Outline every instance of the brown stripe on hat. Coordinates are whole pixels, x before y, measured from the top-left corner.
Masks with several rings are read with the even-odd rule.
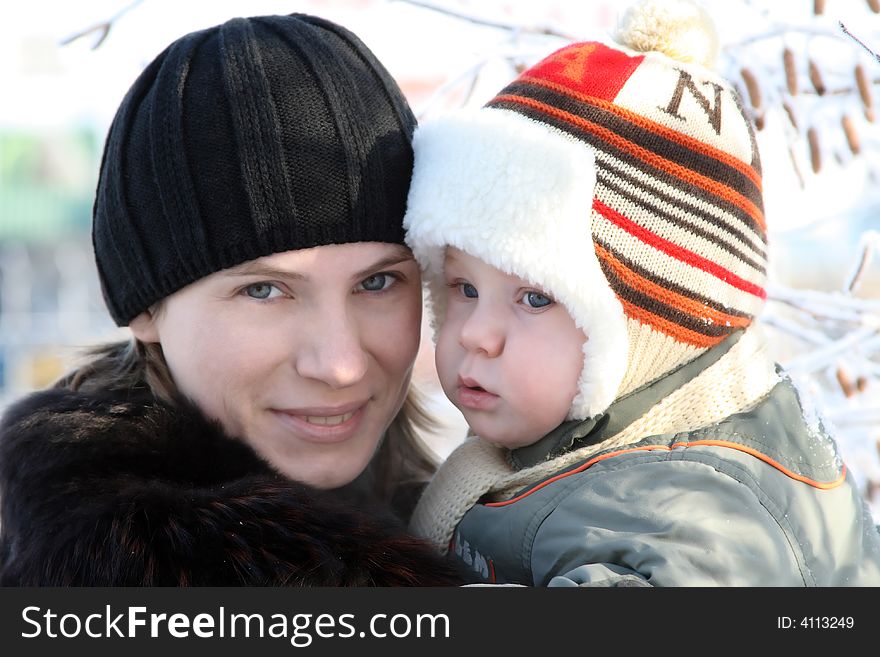
[[[766,278],[765,272],[736,257],[713,241],[707,240],[692,231],[672,223],[666,222],[661,218],[646,212],[639,206],[631,203],[625,198],[615,194],[606,187],[597,185],[594,199],[610,210],[601,213],[601,217],[654,248],[668,253],[693,266],[697,266],[706,271],[712,271],[696,263],[701,260],[715,263],[718,272],[711,272],[716,276],[728,281],[728,276],[723,272],[728,272],[744,280],[760,285]],[[593,229],[594,234],[605,234],[601,220]],[[682,249],[678,252],[672,253],[663,245],[673,244]]]
[[[699,187],[673,176],[665,175],[638,158],[607,144],[598,141],[592,145],[600,170],[607,167],[612,174],[615,170],[627,171],[631,180],[639,181],[634,187],[652,194],[655,189],[659,194],[664,192],[671,198],[675,198],[686,207],[700,208],[703,213],[716,217],[720,228],[742,239],[744,243],[750,247],[756,256],[763,254],[759,259],[765,260],[766,232],[746,211],[711,194]]]
[[[668,179],[677,179],[709,195],[715,203],[724,203],[742,210],[748,218],[762,230],[767,230],[763,210],[745,195],[727,185],[711,179],[687,167],[671,161],[639,144],[635,144],[599,124],[526,97],[506,95],[498,97],[491,102],[491,107],[510,109],[565,131],[598,148],[614,147],[656,170],[653,175],[664,176]],[[528,109],[533,112],[522,111]]]
[[[611,224],[624,231],[641,243],[665,254],[677,261],[702,271],[714,278],[724,282],[732,287],[762,300],[766,300],[766,292],[762,285],[738,275],[725,265],[729,263],[718,263],[702,256],[684,245],[671,241],[644,227],[637,224],[617,210],[606,205],[598,199],[594,199],[593,209]]]
[[[596,198],[594,207],[598,211],[593,216],[593,236],[603,239],[617,251],[642,264],[645,269],[658,275],[661,280],[671,280],[696,293],[716,298],[721,303],[735,307],[748,314],[753,313],[767,296],[762,286],[767,277],[731,257],[718,257],[718,252],[701,252],[699,240],[689,239],[688,233],[682,231],[666,233],[643,228],[623,214],[604,205],[601,198]]]
[[[718,344],[726,338],[728,334],[709,336],[690,329],[659,315],[654,314],[649,310],[639,306],[622,297],[619,297],[626,316],[641,323],[649,326],[659,332],[669,336],[681,343],[702,349],[709,348]]]
[[[600,259],[600,263],[611,287],[622,303],[626,302],[670,323],[701,335],[711,337],[724,336],[741,327],[735,327],[717,323],[706,317],[693,315],[672,304],[651,295],[646,289],[630,285],[630,281],[623,277],[618,276],[618,272],[606,261]],[[667,333],[668,323],[662,330]]]
[[[735,285],[736,280],[727,280],[725,273],[730,273],[722,267],[715,271],[708,271],[699,261],[691,262],[665,250],[628,231],[594,210],[591,216],[594,242],[604,245],[619,260],[625,263],[638,263],[642,275],[660,286],[669,282],[678,290],[683,290],[685,295],[695,299],[710,298],[716,302],[713,308],[729,314],[739,314],[746,317],[755,315],[764,306],[765,294],[754,294]],[[762,282],[766,279],[761,276],[757,282]],[[748,282],[738,279],[740,284]]]
[[[650,121],[654,128],[672,140],[680,142],[695,150],[706,152],[709,156],[727,164],[740,171],[752,181],[758,190],[762,191],[761,169],[760,160],[748,164],[727,152],[718,148],[658,123]],[[637,113],[606,100],[598,98],[532,75],[526,72],[508,86],[512,87],[518,82],[525,82],[559,92],[561,94],[596,105],[600,105],[623,116],[633,118],[637,123],[647,119]],[[738,98],[734,94],[734,98],[738,103]],[[503,89],[500,95],[507,92]]]
[[[603,199],[606,204],[619,207],[619,199],[624,200],[628,205],[636,207],[638,211],[632,214],[633,219],[643,225],[648,222],[655,223],[664,222],[678,229],[686,231],[695,237],[701,238],[717,249],[723,250],[728,255],[746,264],[761,274],[766,274],[766,266],[764,261],[753,258],[742,250],[731,244],[723,237],[729,237],[723,233],[713,232],[706,227],[699,217],[687,214],[676,215],[651,202],[647,199],[634,193],[632,185],[624,186],[614,177],[609,175],[604,171],[600,171],[598,177],[596,196]],[[702,253],[709,249],[697,249]],[[654,190],[645,190],[652,194]]]
[[[597,160],[604,166],[607,160],[611,159],[620,166],[628,167],[631,172],[640,174],[644,180],[650,181],[650,186],[662,186],[673,192],[678,192],[696,204],[712,209],[716,209],[724,216],[732,217],[740,235],[753,235],[750,244],[765,244],[764,228],[754,217],[741,207],[711,193],[687,180],[671,175],[627,150],[619,148],[614,144],[597,137],[588,131],[580,129],[564,120],[553,117],[533,108],[514,103],[500,103],[494,107],[519,114],[537,122],[547,125],[569,135],[591,146],[595,152]]]
[[[621,279],[616,278],[612,273],[609,277],[609,282],[624,307],[625,315],[632,317],[627,307],[637,308],[656,318],[664,320],[654,325],[657,330],[674,336],[679,334],[679,329],[701,336],[700,341],[706,338],[715,339],[722,339],[734,331],[740,329],[707,321],[706,319],[692,316],[674,307],[667,305],[635,288],[630,287]]]
[[[625,189],[634,199],[637,195],[642,202],[649,204],[659,212],[664,208],[667,213],[682,217],[686,217],[714,228],[713,234],[718,238],[727,240],[733,249],[741,249],[742,257],[747,259],[751,258],[762,263],[767,260],[765,234],[745,229],[735,218],[726,216],[715,206],[700,204],[697,200],[675,189],[666,189],[655,179],[649,187],[632,167],[603,152],[597,152],[597,158],[601,164],[597,171],[597,177],[600,184],[618,187],[621,191]]]
[[[629,268],[610,251],[596,243],[596,252],[603,270],[612,288],[618,296],[640,307],[699,332],[710,335],[728,334],[733,331],[747,326],[753,321],[751,317],[741,313],[734,314],[722,312],[707,304],[672,290],[668,282],[659,284]],[[721,329],[708,330],[710,326],[721,327]]]
[[[720,321],[728,321],[737,324],[747,323],[753,317],[751,313],[720,302],[717,300],[681,285],[640,265],[617,250],[606,241],[594,236],[594,245],[597,255],[613,267],[620,277],[633,281],[633,286],[648,289],[662,288],[670,292],[669,303],[675,303],[686,309],[702,308],[701,312],[693,311],[692,314],[699,315],[703,314],[716,318]],[[655,295],[662,299],[662,295],[657,291]],[[629,273],[623,273],[624,268]]]
[[[758,173],[749,165],[723,151],[627,109],[604,100],[566,90],[558,85],[534,78],[524,77],[511,84],[500,94],[499,98],[509,95],[528,98],[546,104],[603,126],[626,140],[647,147],[668,160],[687,167],[708,178],[731,187],[757,205],[761,204],[762,183]]]

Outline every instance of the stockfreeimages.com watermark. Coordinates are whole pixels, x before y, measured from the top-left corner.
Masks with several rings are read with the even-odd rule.
[[[317,638],[446,638],[450,637],[450,622],[447,614],[372,614],[363,629],[359,630],[356,615],[350,613],[328,614],[299,613],[295,614],[231,613],[222,606],[213,613],[152,613],[144,606],[128,606],[122,611],[114,611],[108,603],[103,611],[89,614],[69,613],[59,614],[48,608],[29,606],[22,609],[22,618],[25,628],[21,633],[21,638],[122,638],[135,639],[168,637],[175,638],[268,638],[287,639],[293,647],[308,647]]]

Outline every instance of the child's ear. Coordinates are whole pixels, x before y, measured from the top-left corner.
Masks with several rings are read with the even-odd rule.
[[[150,309],[139,314],[129,323],[129,327],[135,338],[144,343],[155,343],[159,342],[159,336],[155,314]]]

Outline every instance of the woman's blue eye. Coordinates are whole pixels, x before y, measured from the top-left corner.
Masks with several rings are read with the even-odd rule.
[[[478,292],[476,288],[470,283],[459,283],[459,287],[462,293],[465,297],[473,299],[478,297]]]
[[[529,291],[524,294],[522,300],[528,306],[535,309],[546,307],[552,304],[553,300],[547,296],[534,291]]]
[[[377,292],[388,288],[395,280],[392,275],[384,273],[379,273],[370,276],[362,281],[360,285],[365,290],[371,292]]]
[[[259,300],[264,300],[276,297],[282,294],[281,290],[274,285],[267,283],[255,283],[246,287],[244,291],[248,297]]]

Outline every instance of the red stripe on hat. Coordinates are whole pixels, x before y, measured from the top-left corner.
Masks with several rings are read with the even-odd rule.
[[[609,251],[605,249],[599,244],[594,242],[595,251],[601,262],[606,266],[625,284],[652,299],[672,309],[695,318],[704,320],[711,324],[730,327],[734,329],[747,327],[753,320],[750,316],[743,317],[722,312],[707,305],[698,300],[683,295],[643,276],[627,267]]]
[[[716,263],[663,238],[632,221],[613,209],[603,204],[599,199],[593,199],[593,208],[611,222],[643,242],[657,249],[678,260],[708,273],[738,289],[753,295],[766,301],[766,292],[763,288],[740,277]]]
[[[644,55],[632,57],[620,51],[595,42],[573,44],[559,49],[537,64],[523,73],[523,77],[544,78],[572,91],[612,102],[623,86],[644,59]]]

